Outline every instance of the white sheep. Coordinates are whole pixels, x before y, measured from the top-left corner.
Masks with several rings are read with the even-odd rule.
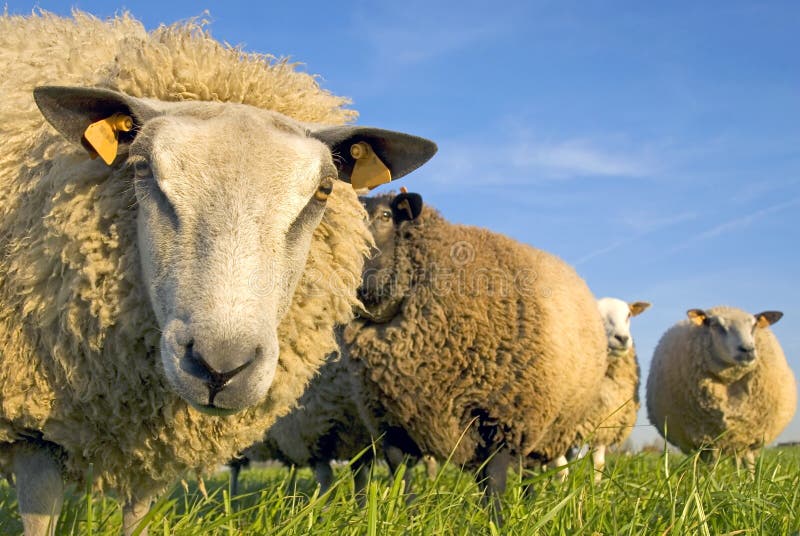
[[[730,454],[752,469],[756,455],[762,446],[774,440],[793,418],[797,402],[797,386],[780,345],[768,326],[778,321],[783,314],[776,311],[767,311],[753,315],[736,308],[721,306],[705,310],[693,308],[687,312],[688,319],[676,324],[663,335],[655,350],[647,382],[647,408],[650,421],[664,438],[686,453],[700,449],[705,457],[715,458],[720,452]]]
[[[327,354],[336,348],[332,327],[350,320],[365,254],[371,241],[363,210],[352,188],[336,179],[350,179],[359,167],[350,147],[364,141],[386,165],[392,177],[401,176],[429,159],[436,147],[427,140],[375,129],[339,125],[355,117],[342,99],[321,90],[312,76],[294,70],[293,65],[219,44],[194,22],[147,31],[128,14],[104,21],[76,12],[71,19],[44,14],[0,17],[0,137],[3,141],[0,185],[0,469],[14,474],[25,534],[51,534],[61,506],[63,478],[81,483],[91,476],[95,486],[114,489],[123,501],[123,528],[129,534],[149,508],[150,501],[189,470],[204,474],[261,437],[265,429],[294,403]]]
[[[640,314],[651,306],[648,302],[638,302],[629,303],[619,299],[606,297],[598,300],[597,305],[603,320],[608,344],[608,367],[604,377],[596,389],[595,401],[587,418],[577,429],[576,445],[588,441],[592,447],[592,456],[596,482],[600,480],[605,464],[606,447],[621,444],[629,436],[636,421],[640,405],[639,398],[640,370],[630,329],[631,318]]]

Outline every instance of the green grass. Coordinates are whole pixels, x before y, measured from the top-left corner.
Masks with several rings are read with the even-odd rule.
[[[604,482],[594,486],[589,459],[573,462],[568,480],[558,485],[548,474],[512,472],[504,499],[504,526],[495,528],[471,474],[446,466],[434,482],[427,480],[421,467],[411,469],[417,499],[407,505],[400,479],[390,477],[384,466],[378,468],[367,489],[367,504],[360,508],[352,497],[352,482],[345,467],[338,470],[339,479],[327,495],[319,498],[311,470],[292,471],[278,467],[242,471],[243,496],[229,498],[227,472],[206,481],[210,497],[202,498],[194,482],[186,490],[180,485],[155,505],[150,514],[150,535],[262,534],[279,535],[424,535],[503,534],[584,535],[673,534],[721,535],[758,534],[771,535],[800,534],[800,448],[770,449],[758,461],[755,475],[737,471],[731,460],[723,459],[715,465],[706,465],[694,456],[647,454],[609,456]],[[117,535],[122,520],[119,508],[112,498],[73,491],[68,497],[59,525],[59,534]],[[0,534],[21,534],[14,490],[4,483],[0,488]]]

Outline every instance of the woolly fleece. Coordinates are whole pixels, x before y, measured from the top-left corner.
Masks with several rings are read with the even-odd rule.
[[[709,368],[711,340],[708,330],[691,324],[689,320],[683,320],[672,327],[661,338],[655,350],[647,382],[647,406],[649,419],[662,436],[685,452],[713,444],[726,453],[740,456],[749,451],[754,451],[774,440],[793,418],[797,402],[797,384],[779,343],[769,328],[755,329],[755,343],[758,356],[754,368],[730,367],[714,374]],[[747,315],[744,311],[730,307],[715,307],[708,310],[711,315],[730,314]]]
[[[621,443],[629,436],[635,423],[640,405],[639,393],[640,377],[640,370],[634,346],[623,355],[609,358],[608,368],[600,384],[596,387],[597,393],[594,403],[585,421],[577,427],[575,445],[588,441],[596,445],[613,445]]]
[[[277,111],[302,121],[337,124],[353,120],[355,113],[342,107],[349,102],[322,90],[312,76],[295,71],[293,65],[269,56],[246,53],[213,40],[198,21],[188,21],[148,32],[127,13],[104,22],[76,11],[71,19],[45,14],[0,17],[0,109],[0,248],[0,462],[6,470],[12,442],[32,436],[54,443],[63,448],[65,477],[81,482],[92,468],[96,486],[115,489],[123,498],[159,493],[189,468],[201,473],[212,470],[261,437],[264,430],[291,407],[328,353],[335,349],[333,326],[350,320],[365,253],[371,242],[360,203],[348,184],[336,184],[321,225],[316,229],[305,270],[288,313],[279,327],[280,361],[269,396],[262,405],[229,417],[214,417],[191,410],[167,385],[158,355],[159,333],[139,274],[132,172],[122,163],[108,168],[62,138],[46,122],[32,100],[32,89],[45,84],[96,86],[167,101],[206,100],[241,103]]]
[[[593,295],[575,271],[557,257],[483,229],[451,224],[427,205],[417,221],[400,223],[396,232],[394,274],[381,290],[384,298],[365,296],[361,300],[385,312],[382,301],[396,303],[397,314],[382,324],[363,318],[354,320],[345,331],[346,355],[355,372],[356,399],[369,430],[376,436],[393,426],[405,429],[421,451],[443,459],[452,454],[452,462],[475,468],[495,449],[505,443],[512,453],[525,454],[534,449],[557,418],[568,415],[573,420],[582,418],[605,368],[607,341]],[[391,196],[383,196],[387,206]]]
[[[267,452],[277,450],[281,461],[300,466],[308,466],[318,462],[328,462],[334,460],[350,460],[372,445],[373,439],[361,421],[351,390],[352,383],[349,370],[337,353],[331,355],[311,382],[295,408],[288,414],[278,419],[268,431],[266,444],[273,449],[263,449]],[[247,449],[243,454],[250,459],[263,459],[263,453],[256,447]]]

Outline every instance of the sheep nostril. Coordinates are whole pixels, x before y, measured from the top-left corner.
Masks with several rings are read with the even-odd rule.
[[[629,341],[630,337],[625,335],[621,335],[617,334],[619,335],[615,335],[615,339],[621,344],[623,345],[627,345],[628,341]]]

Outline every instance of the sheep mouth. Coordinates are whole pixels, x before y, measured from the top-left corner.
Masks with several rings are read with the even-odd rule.
[[[609,355],[613,357],[620,357],[626,354],[630,347],[626,345],[614,344],[609,344],[607,350]]]
[[[755,363],[756,359],[755,354],[749,353],[742,353],[737,356],[737,363],[741,366],[747,367],[751,366]]]
[[[222,408],[213,404],[198,404],[194,402],[188,401],[191,407],[198,411],[207,415],[214,416],[219,416],[223,417],[232,415],[242,410],[238,409],[234,409]]]

